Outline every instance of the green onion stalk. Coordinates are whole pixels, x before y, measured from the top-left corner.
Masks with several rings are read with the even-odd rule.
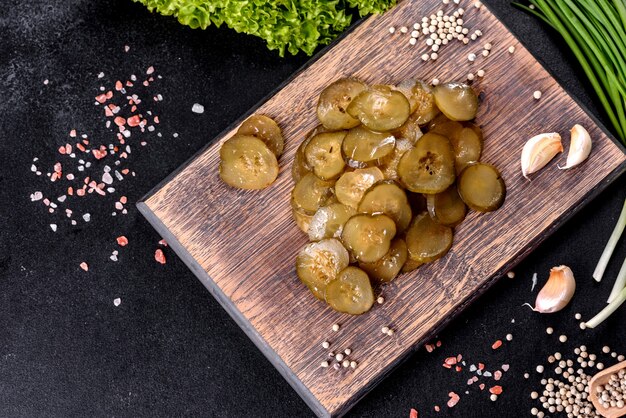
[[[528,5],[517,3],[513,4],[539,18],[560,34],[575,56],[596,94],[608,118],[617,137],[626,145],[626,0],[530,0]],[[597,326],[622,305],[626,302],[626,259],[621,268],[607,302],[607,306],[585,325],[590,328]],[[599,282],[602,278],[612,255],[626,227],[626,200],[618,221],[593,274],[594,279]]]

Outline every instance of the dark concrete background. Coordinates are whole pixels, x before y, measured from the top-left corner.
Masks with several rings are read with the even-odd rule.
[[[304,64],[307,56],[280,58],[256,39],[226,29],[190,30],[170,18],[154,15],[128,0],[52,0],[47,2],[4,0],[0,14],[0,416],[19,417],[151,416],[280,417],[311,416],[311,412],[179,259],[166,248],[167,265],[157,264],[153,258],[159,237],[132,205],[148,190]],[[442,405],[441,416],[524,416],[533,405],[528,392],[538,388],[539,374],[531,371],[553,351],[569,352],[582,342],[597,352],[605,343],[620,351],[626,347],[626,307],[595,331],[582,332],[573,317],[579,311],[586,319],[601,308],[626,251],[622,241],[603,284],[594,284],[590,276],[625,198],[623,176],[543,244],[516,269],[516,279],[504,279],[441,333],[443,347],[430,355],[421,349],[352,410],[350,417],[406,417],[413,406],[424,416],[433,416],[432,405]],[[89,133],[93,143],[108,143],[100,111],[92,105],[101,83],[141,73],[151,64],[163,77],[152,91],[166,98],[158,106],[163,138],[150,137],[147,147],[135,146],[129,165],[137,175],[119,184],[113,198],[72,200],[75,213],[90,212],[93,220],[71,227],[63,213],[48,214],[42,203],[29,201],[33,191],[61,190],[44,178],[58,157],[55,150],[69,140],[67,133],[72,127]],[[597,116],[603,118],[575,63],[555,35],[504,0],[484,0],[572,94]],[[542,317],[520,306],[536,297],[530,290],[533,271],[544,281],[551,265],[569,264],[578,278],[578,291],[571,305],[561,313]],[[460,353],[471,363],[484,362],[490,367],[509,362],[511,369],[500,382],[506,391],[496,403],[474,387],[465,395],[467,374],[457,374],[441,367],[442,358]],[[112,218],[113,202],[122,194],[129,197],[129,214]],[[515,339],[494,354],[489,346],[509,332]],[[451,389],[463,396],[454,410],[444,406]],[[45,175],[39,178],[29,171],[35,156]],[[206,112],[198,116],[189,110],[195,101],[204,104]],[[114,242],[117,236],[126,235],[131,243],[121,250]],[[114,249],[121,251],[117,264],[107,259]],[[562,332],[570,336],[566,345],[556,342]],[[90,263],[89,273],[78,268],[81,260]],[[545,327],[555,326],[555,336],[546,336]],[[116,308],[112,301],[119,296],[123,302]],[[532,372],[529,381],[522,377],[524,371]],[[48,224],[58,223],[56,234]]]

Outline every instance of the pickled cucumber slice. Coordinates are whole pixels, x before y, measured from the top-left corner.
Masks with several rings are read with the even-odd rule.
[[[408,257],[407,259],[401,270],[401,273],[407,273],[412,271],[424,264],[424,263],[409,259]]]
[[[237,134],[254,136],[262,140],[278,158],[283,153],[284,147],[284,141],[281,130],[275,121],[267,116],[255,114],[244,121],[239,128]]]
[[[395,146],[395,137],[388,133],[376,132],[362,126],[357,127],[349,130],[343,141],[342,148],[343,153],[349,165],[355,168],[363,168],[369,164],[373,164],[379,159],[384,157],[392,153]]]
[[[390,249],[388,253],[384,255],[381,259],[374,263],[360,263],[359,267],[365,271],[371,279],[380,283],[390,282],[398,275],[407,260],[408,256],[407,247],[405,242],[402,238],[397,238],[392,241]]]
[[[396,140],[396,145],[393,152],[380,160],[379,167],[383,173],[385,179],[397,181],[399,180],[398,167],[400,160],[406,152],[413,148],[413,144],[410,140],[403,138]]]
[[[319,133],[323,133],[329,131],[322,125],[318,125],[306,134],[305,138],[298,148],[296,152],[294,157],[294,161],[292,167],[292,177],[295,184],[303,177],[312,171],[308,165],[304,153],[306,147],[312,138]]]
[[[404,154],[399,163],[398,168],[398,172],[401,182],[405,185],[407,189],[413,192],[430,194],[442,192],[454,182],[455,178],[455,160],[453,150],[449,140],[445,137],[437,134],[427,133],[419,140],[414,148]]]
[[[453,240],[453,235],[452,228],[442,225],[434,221],[427,212],[416,216],[408,230],[406,236],[406,241],[409,257],[410,259],[421,263],[425,263],[433,261],[445,255],[451,247]]]
[[[482,163],[476,163],[468,166],[462,171],[459,177],[458,185],[459,195],[468,206],[475,211],[488,212],[496,210],[503,204],[506,193],[506,187],[499,171],[494,167],[490,165]]]
[[[314,174],[323,180],[329,180],[337,178],[344,171],[345,163],[342,153],[342,144],[347,132],[345,131],[320,133],[311,138],[305,148],[304,153],[307,165],[311,168]]]
[[[334,182],[330,181],[325,181],[320,179],[312,173],[309,173],[304,176],[295,186],[292,192],[291,204],[294,209],[309,215],[314,215],[318,208],[331,202],[333,197],[333,188]]]
[[[403,125],[399,128],[393,131],[394,136],[397,138],[403,138],[408,140],[414,145],[419,139],[423,134],[419,123],[416,114],[412,114]]]
[[[220,150],[220,162],[219,171],[221,179],[230,186],[238,188],[251,190],[262,189],[273,183],[278,175],[279,169],[276,157],[263,141],[253,136],[241,135],[236,135],[224,142]]]
[[[336,238],[340,237],[343,229],[343,227],[347,220],[356,213],[355,209],[340,203],[335,203],[319,208],[311,220],[308,230],[309,239],[312,241],[318,241],[327,238]]]
[[[375,167],[371,167],[371,168],[359,169],[349,172],[345,172],[337,181],[335,185],[335,193],[339,202],[356,209],[366,190],[370,188],[374,184],[384,179],[383,174],[379,168]]]
[[[308,233],[310,223],[313,217],[297,210],[293,208],[292,209],[292,215],[295,221],[297,226],[305,233]]]
[[[373,86],[371,89],[362,91],[348,106],[347,111],[351,116],[360,120],[363,125],[372,130],[379,131],[389,131],[400,127],[408,118],[411,112],[409,101],[401,92],[394,90],[387,86]]]
[[[389,217],[383,214],[375,215],[359,214],[351,217],[344,226],[341,238],[346,247],[355,257],[359,262],[375,262],[382,258],[389,251],[391,240],[396,236],[396,226],[394,221]]]
[[[432,92],[432,88],[427,84],[420,80],[409,79],[404,81],[397,85],[396,89],[404,94],[407,98],[410,104],[410,109],[411,115],[417,124],[423,125],[431,121],[439,112],[439,110],[435,104],[434,96]]]
[[[467,207],[459,195],[457,189],[456,185],[453,185],[441,193],[427,195],[426,198],[428,211],[430,215],[434,220],[443,225],[453,227],[462,222],[465,217],[467,211]]]
[[[463,128],[463,125],[459,122],[450,120],[444,115],[440,113],[429,125],[428,132],[435,133],[446,137],[451,141],[459,135]]]
[[[338,278],[339,273],[349,265],[349,256],[347,251],[338,239],[326,239],[321,241],[308,244],[302,248],[296,259],[296,272],[299,278],[311,291],[318,299],[324,300],[326,293],[327,284]]]
[[[329,283],[326,288],[326,300],[330,307],[339,312],[357,315],[367,312],[373,306],[374,300],[374,295],[372,287],[367,274],[359,268],[350,266],[340,272],[337,279]]]
[[[434,97],[436,105],[446,117],[454,121],[468,121],[475,118],[478,108],[478,98],[475,91],[469,85],[462,83],[457,83],[456,82],[437,85],[434,89]]]
[[[358,207],[358,212],[362,213],[373,214],[381,213],[390,217],[396,223],[397,231],[404,231],[410,224],[412,217],[412,211],[407,198],[405,191],[393,181],[383,181],[372,186],[364,195]]]
[[[345,111],[354,98],[367,88],[365,84],[355,79],[345,78],[336,81],[324,89],[320,95],[317,107],[317,114],[320,121],[325,127],[331,130],[340,130],[353,128],[359,125],[359,120],[353,117]]]
[[[450,138],[451,143],[455,153],[455,164],[456,172],[459,173],[469,164],[479,161],[482,153],[483,143],[483,136],[480,128],[472,124],[467,124],[464,128],[460,130],[456,136]]]

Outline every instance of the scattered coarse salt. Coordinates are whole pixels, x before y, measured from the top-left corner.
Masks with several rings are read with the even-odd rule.
[[[116,307],[120,305],[121,303],[121,298],[115,298],[113,302]]]
[[[389,327],[385,326],[381,328],[381,332],[384,334],[388,334],[389,330],[390,330]]]
[[[166,259],[164,254],[162,250],[161,249],[157,249],[155,252],[155,253],[154,257],[157,262],[161,264],[166,264]]]
[[[55,224],[50,224],[50,227],[54,233],[55,232],[57,231],[57,225]]]
[[[42,199],[43,197],[43,196],[42,192],[38,191],[36,191],[30,195],[31,201],[38,201]]]
[[[129,52],[130,48],[130,46],[126,45],[125,44],[124,49],[125,52]]]
[[[532,281],[531,292],[535,290],[534,289],[536,286],[538,281],[538,277],[536,272],[535,272],[532,277]]]
[[[204,106],[198,103],[194,103],[192,107],[192,112],[195,113],[200,114],[204,113]]]
[[[512,54],[515,52],[515,48],[514,46],[510,46],[508,49],[508,51],[511,55]]]
[[[323,368],[325,368],[329,367],[329,362],[327,361],[322,361],[320,366]]]
[[[117,244],[123,247],[127,245],[128,243],[128,239],[124,236],[120,236],[116,238]]]
[[[89,268],[87,263],[85,262],[81,262],[80,264],[80,268],[85,271],[88,271]]]

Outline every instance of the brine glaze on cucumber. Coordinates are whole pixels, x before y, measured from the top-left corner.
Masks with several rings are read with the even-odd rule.
[[[461,83],[445,83],[434,87],[418,79],[409,79],[394,85],[368,85],[354,78],[336,80],[321,92],[316,111],[321,124],[306,135],[296,152],[292,172],[295,185],[291,195],[292,212],[296,223],[312,243],[305,246],[298,257],[296,273],[314,295],[339,312],[359,315],[372,308],[376,290],[399,277],[446,256],[454,242],[454,228],[464,220],[468,210],[483,212],[495,210],[503,203],[507,191],[497,168],[479,162],[485,145],[482,131],[474,120],[479,104],[478,95],[471,86]]]

